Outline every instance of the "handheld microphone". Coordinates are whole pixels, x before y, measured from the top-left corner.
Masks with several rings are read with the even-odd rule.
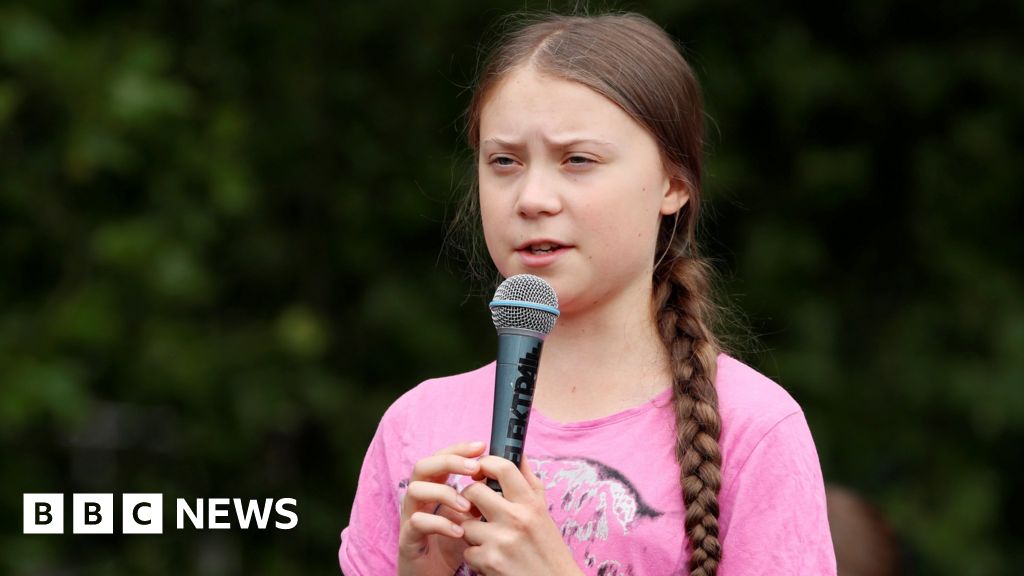
[[[522,459],[529,417],[533,399],[543,342],[552,329],[559,314],[557,296],[551,286],[543,279],[528,273],[509,277],[499,285],[489,306],[498,337],[498,348],[494,394],[490,454],[504,457],[519,466]],[[486,482],[490,488],[501,493],[501,488],[497,480],[490,479]]]

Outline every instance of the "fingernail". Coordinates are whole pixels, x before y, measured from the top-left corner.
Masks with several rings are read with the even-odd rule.
[[[456,499],[457,504],[460,509],[467,510],[470,508],[471,504],[467,499],[460,495],[458,495]]]
[[[458,525],[453,525],[452,528],[452,532],[456,537],[460,537],[462,536],[464,531],[462,527]]]
[[[484,442],[482,441],[475,441],[470,443],[470,447],[474,449],[476,449],[480,448],[484,446]]]
[[[476,471],[479,467],[479,463],[475,460],[466,460],[464,463],[464,467],[466,470],[471,472]]]

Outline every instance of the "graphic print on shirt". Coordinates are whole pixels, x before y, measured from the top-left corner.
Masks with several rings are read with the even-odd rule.
[[[622,539],[642,523],[659,517],[663,514],[646,503],[631,482],[619,471],[601,462],[587,458],[556,457],[528,458],[532,470],[544,483],[549,512],[562,534],[564,540],[577,558],[583,561],[586,573],[602,576],[625,576],[634,574],[632,566],[613,558],[601,558],[600,551],[602,542]],[[473,482],[469,477],[452,475],[447,483],[460,491]],[[471,576],[475,573],[462,565],[455,576]],[[399,485],[401,501],[409,481],[404,479]]]

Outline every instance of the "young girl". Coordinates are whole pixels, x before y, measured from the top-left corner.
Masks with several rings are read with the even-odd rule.
[[[426,381],[397,400],[384,415],[364,461],[349,525],[341,534],[340,565],[347,576],[484,574],[489,575],[824,575],[836,573],[820,467],[804,415],[792,398],[776,384],[722,352],[709,328],[712,314],[706,268],[694,240],[700,198],[703,108],[697,80],[669,37],[656,24],[636,14],[589,17],[552,16],[519,28],[500,44],[483,71],[468,111],[468,135],[477,157],[477,189],[470,199],[479,211],[488,252],[502,276],[529,272],[547,279],[558,295],[562,315],[545,343],[522,467],[487,454],[495,364],[468,373]],[[498,479],[503,497],[479,480]]]

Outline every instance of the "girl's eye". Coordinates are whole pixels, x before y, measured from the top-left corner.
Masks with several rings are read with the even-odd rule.
[[[588,157],[577,155],[572,155],[567,160],[568,164],[575,167],[583,167],[596,162]]]
[[[515,162],[512,158],[504,156],[499,156],[493,158],[489,163],[498,167],[509,167],[514,166]]]

